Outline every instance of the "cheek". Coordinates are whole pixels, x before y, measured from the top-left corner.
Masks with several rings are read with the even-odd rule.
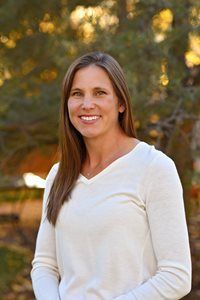
[[[104,111],[110,118],[115,119],[119,112],[117,103],[114,102],[113,99],[108,102],[107,103],[104,107]]]
[[[67,105],[69,114],[71,117],[76,111],[77,107],[76,103],[73,102],[69,100]]]
[[[75,109],[74,110],[74,105],[68,101],[67,106],[68,110],[69,120],[70,120],[72,124],[74,124],[73,117]]]

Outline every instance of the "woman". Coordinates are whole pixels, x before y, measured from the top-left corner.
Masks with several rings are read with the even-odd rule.
[[[97,51],[78,58],[69,68],[63,82],[63,94],[60,113],[60,162],[54,165],[48,174],[44,193],[42,218],[38,234],[35,254],[31,274],[35,295],[38,300],[101,300],[146,300],[179,299],[190,292],[191,284],[191,268],[190,253],[183,201],[182,186],[174,162],[166,155],[155,147],[137,139],[131,109],[130,97],[121,67],[111,56]]]

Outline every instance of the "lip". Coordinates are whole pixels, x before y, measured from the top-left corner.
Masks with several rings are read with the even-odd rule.
[[[80,115],[79,117],[80,121],[84,124],[94,124],[100,120],[101,116],[99,115]],[[98,117],[98,119],[89,120],[85,120],[81,119],[82,116],[87,117],[99,116]]]

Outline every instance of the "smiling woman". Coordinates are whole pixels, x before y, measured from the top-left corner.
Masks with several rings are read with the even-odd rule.
[[[60,161],[52,167],[47,177],[43,201],[42,218],[38,234],[35,254],[31,274],[34,290],[37,300],[152,300],[179,299],[188,293],[191,287],[191,262],[187,228],[185,217],[182,186],[173,160],[155,147],[137,139],[135,131],[130,97],[122,69],[114,58],[105,53],[93,52],[76,59],[69,68],[64,79],[60,115]]]
[[[121,129],[117,116],[125,110],[125,106],[118,99],[108,75],[103,69],[95,65],[91,65],[80,70],[75,74],[69,99],[68,100],[68,108],[70,121],[73,125],[82,135],[87,147],[88,139],[93,138],[94,143],[100,143],[103,137],[104,141],[112,139],[117,135],[120,135]]]

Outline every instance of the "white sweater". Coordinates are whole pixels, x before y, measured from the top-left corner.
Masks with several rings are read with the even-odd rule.
[[[31,273],[34,292],[38,300],[147,300],[180,299],[191,290],[191,261],[184,207],[182,186],[173,160],[153,146],[145,142],[141,142],[127,154],[119,158],[90,180],[80,174],[72,193],[70,200],[64,204],[58,217],[56,227],[52,226],[45,217],[46,213],[45,209],[48,194],[58,168],[58,163],[53,166],[47,177],[43,200],[43,213],[37,239],[35,256],[32,263],[33,267]]]

